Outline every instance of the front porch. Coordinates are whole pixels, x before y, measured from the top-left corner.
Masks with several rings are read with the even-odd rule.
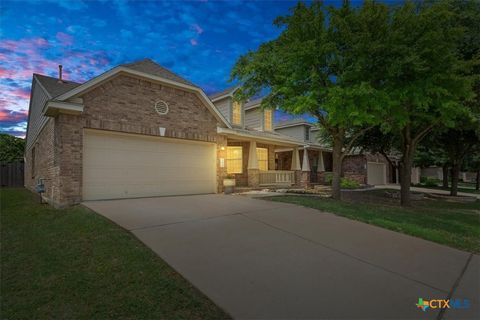
[[[286,136],[272,132],[257,131],[237,129],[222,129],[221,133],[226,137],[226,141],[219,156],[220,160],[220,167],[223,171],[223,177],[235,178],[236,187],[242,188],[285,187],[305,187],[309,185],[323,182],[324,173],[331,170],[331,152],[322,151],[319,147],[304,146],[302,142]]]

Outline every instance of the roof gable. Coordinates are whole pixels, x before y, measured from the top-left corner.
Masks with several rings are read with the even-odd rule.
[[[235,91],[240,87],[238,86],[232,86],[222,91],[212,94],[208,96],[212,101],[221,99],[227,97],[232,96]]]
[[[74,102],[70,99],[78,97],[93,89],[112,78],[122,74],[128,74],[132,76],[137,77],[151,81],[162,83],[165,85],[193,92],[198,95],[200,99],[215,116],[220,123],[230,128],[230,124],[216,108],[211,101],[205,94],[202,89],[194,85],[182,78],[171,72],[149,59],[125,65],[121,65],[109,70],[98,76],[82,84],[77,84],[67,91],[55,97],[57,102],[64,102],[64,104],[70,104]],[[46,113],[49,107],[47,104],[45,111]],[[77,111],[77,106],[73,106]]]
[[[156,63],[150,59],[145,59],[131,63],[125,64],[120,65],[126,68],[157,76],[170,80],[188,85],[198,87],[192,83],[169,70]]]
[[[67,81],[63,80],[61,81],[57,78],[47,76],[39,74],[34,74],[34,78],[39,82],[42,87],[51,98],[53,98],[67,92],[82,84],[71,81]]]

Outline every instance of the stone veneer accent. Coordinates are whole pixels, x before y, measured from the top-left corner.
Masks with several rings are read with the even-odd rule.
[[[197,96],[193,93],[126,75],[119,75],[83,95],[84,107],[83,113],[79,115],[61,114],[48,122],[37,139],[39,153],[36,158],[38,169],[36,176],[42,175],[49,178],[51,182],[47,186],[46,196],[51,203],[58,207],[79,203],[82,199],[82,174],[83,132],[85,128],[115,131],[127,133],[155,136],[160,136],[159,127],[166,127],[165,137],[211,142],[216,143],[219,157],[224,154],[220,146],[226,146],[226,138],[216,133],[218,121]],[[165,115],[158,115],[154,109],[154,103],[158,100],[166,101],[169,105],[169,113]],[[217,157],[217,183],[219,193],[223,190],[222,180],[226,173],[226,168],[221,168]],[[30,175],[31,157],[27,152],[26,178]],[[31,178],[25,181],[28,188],[34,187],[34,181]]]

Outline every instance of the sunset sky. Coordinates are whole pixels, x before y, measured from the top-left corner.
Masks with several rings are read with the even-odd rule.
[[[231,68],[240,55],[257,48],[260,43],[276,38],[280,31],[271,24],[274,18],[288,13],[296,1],[164,1],[71,1],[67,0],[19,1],[9,1],[1,0],[0,5],[0,131],[18,136],[25,136],[32,72],[57,77],[59,64],[63,65],[64,79],[83,82],[119,64],[146,58],[150,58],[203,88],[207,94],[232,86],[228,81]],[[282,114],[277,113],[277,118],[284,118]]]

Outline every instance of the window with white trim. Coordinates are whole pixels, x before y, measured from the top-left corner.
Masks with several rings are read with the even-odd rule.
[[[268,169],[268,149],[266,148],[256,148],[257,158],[258,166],[259,170],[263,171],[267,171]]]
[[[310,139],[310,129],[309,127],[305,127],[305,141],[309,141]]]
[[[243,156],[242,147],[240,146],[228,146],[227,149],[226,163],[227,171],[228,174],[238,174],[243,172]]]
[[[264,111],[264,130],[272,131],[272,123],[273,113],[271,109],[267,109],[265,110]]]
[[[232,124],[237,125],[241,125],[242,121],[242,111],[241,104],[238,102],[234,101],[232,105]]]

